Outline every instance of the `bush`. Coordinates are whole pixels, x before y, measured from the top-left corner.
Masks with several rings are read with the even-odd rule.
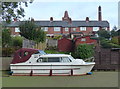
[[[10,47],[11,45],[11,38],[10,34],[11,36],[10,29],[2,29],[2,41],[1,39],[2,43],[2,47]]]
[[[8,48],[2,48],[2,56],[5,57],[9,57],[14,55],[12,54],[16,53],[14,52],[20,48],[10,47],[6,47]]]
[[[111,42],[115,44],[119,44],[118,39],[118,37],[113,37],[111,40]]]
[[[76,51],[72,53],[72,56],[76,58],[85,59],[93,56],[94,52],[93,47],[92,45],[82,44],[80,44],[80,46],[79,44],[75,50]]]
[[[101,46],[104,48],[120,48],[120,45],[112,43],[112,41],[104,39],[103,38],[100,42]]]
[[[19,36],[14,36],[16,37],[12,37],[12,46],[15,47],[22,47],[23,38]]]

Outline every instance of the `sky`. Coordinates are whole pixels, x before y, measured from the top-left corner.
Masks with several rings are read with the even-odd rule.
[[[73,0],[69,1],[64,0],[58,1],[56,1],[52,0],[48,2],[49,1],[39,0],[34,0],[32,4],[28,4],[28,7],[25,7],[23,4],[23,7],[25,11],[25,17],[21,19],[23,20],[27,20],[30,17],[34,18],[36,20],[49,20],[51,16],[52,18],[53,16],[53,20],[62,20],[63,15],[64,17],[64,13],[67,9],[70,18],[73,20],[85,20],[87,16],[91,20],[98,20],[98,7],[101,6],[102,8],[102,20],[106,20],[110,23],[110,27],[111,29],[115,26],[119,27],[118,26],[118,1],[114,0],[114,1],[111,0],[107,1],[103,0],[89,1],[89,2],[84,0],[84,1]]]

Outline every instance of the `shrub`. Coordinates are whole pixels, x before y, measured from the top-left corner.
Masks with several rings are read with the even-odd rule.
[[[10,33],[11,35],[10,30],[11,29],[2,29],[2,47],[9,47],[11,44],[11,38]]]
[[[19,36],[14,36],[16,37],[12,37],[12,46],[15,47],[22,47],[23,38]]]
[[[111,42],[115,44],[119,44],[118,39],[118,37],[113,37],[111,40]]]
[[[75,50],[76,51],[72,53],[72,56],[76,58],[86,59],[87,58],[92,57],[94,53],[93,46],[91,45],[84,44],[80,44],[80,46],[79,44]]]
[[[104,48],[120,48],[120,45],[116,44],[115,44],[111,41],[110,40],[102,39],[100,42],[101,46]]]

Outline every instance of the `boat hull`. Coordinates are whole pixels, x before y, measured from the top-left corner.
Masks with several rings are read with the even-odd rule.
[[[24,75],[29,76],[45,76],[60,75],[82,75],[86,74],[90,72],[94,66],[94,63],[85,63],[87,64],[79,65],[71,65],[73,64],[69,65],[67,65],[63,64],[65,65],[57,64],[58,65],[54,64],[50,65],[44,64],[36,64],[38,65],[34,64],[30,65],[31,64],[22,65],[24,64],[11,64],[10,67],[12,74],[13,75],[21,75],[22,77],[22,75],[26,76]]]

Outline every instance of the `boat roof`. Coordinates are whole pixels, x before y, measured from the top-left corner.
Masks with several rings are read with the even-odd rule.
[[[71,55],[63,54],[45,54],[47,55],[42,55],[39,57],[67,57]]]

